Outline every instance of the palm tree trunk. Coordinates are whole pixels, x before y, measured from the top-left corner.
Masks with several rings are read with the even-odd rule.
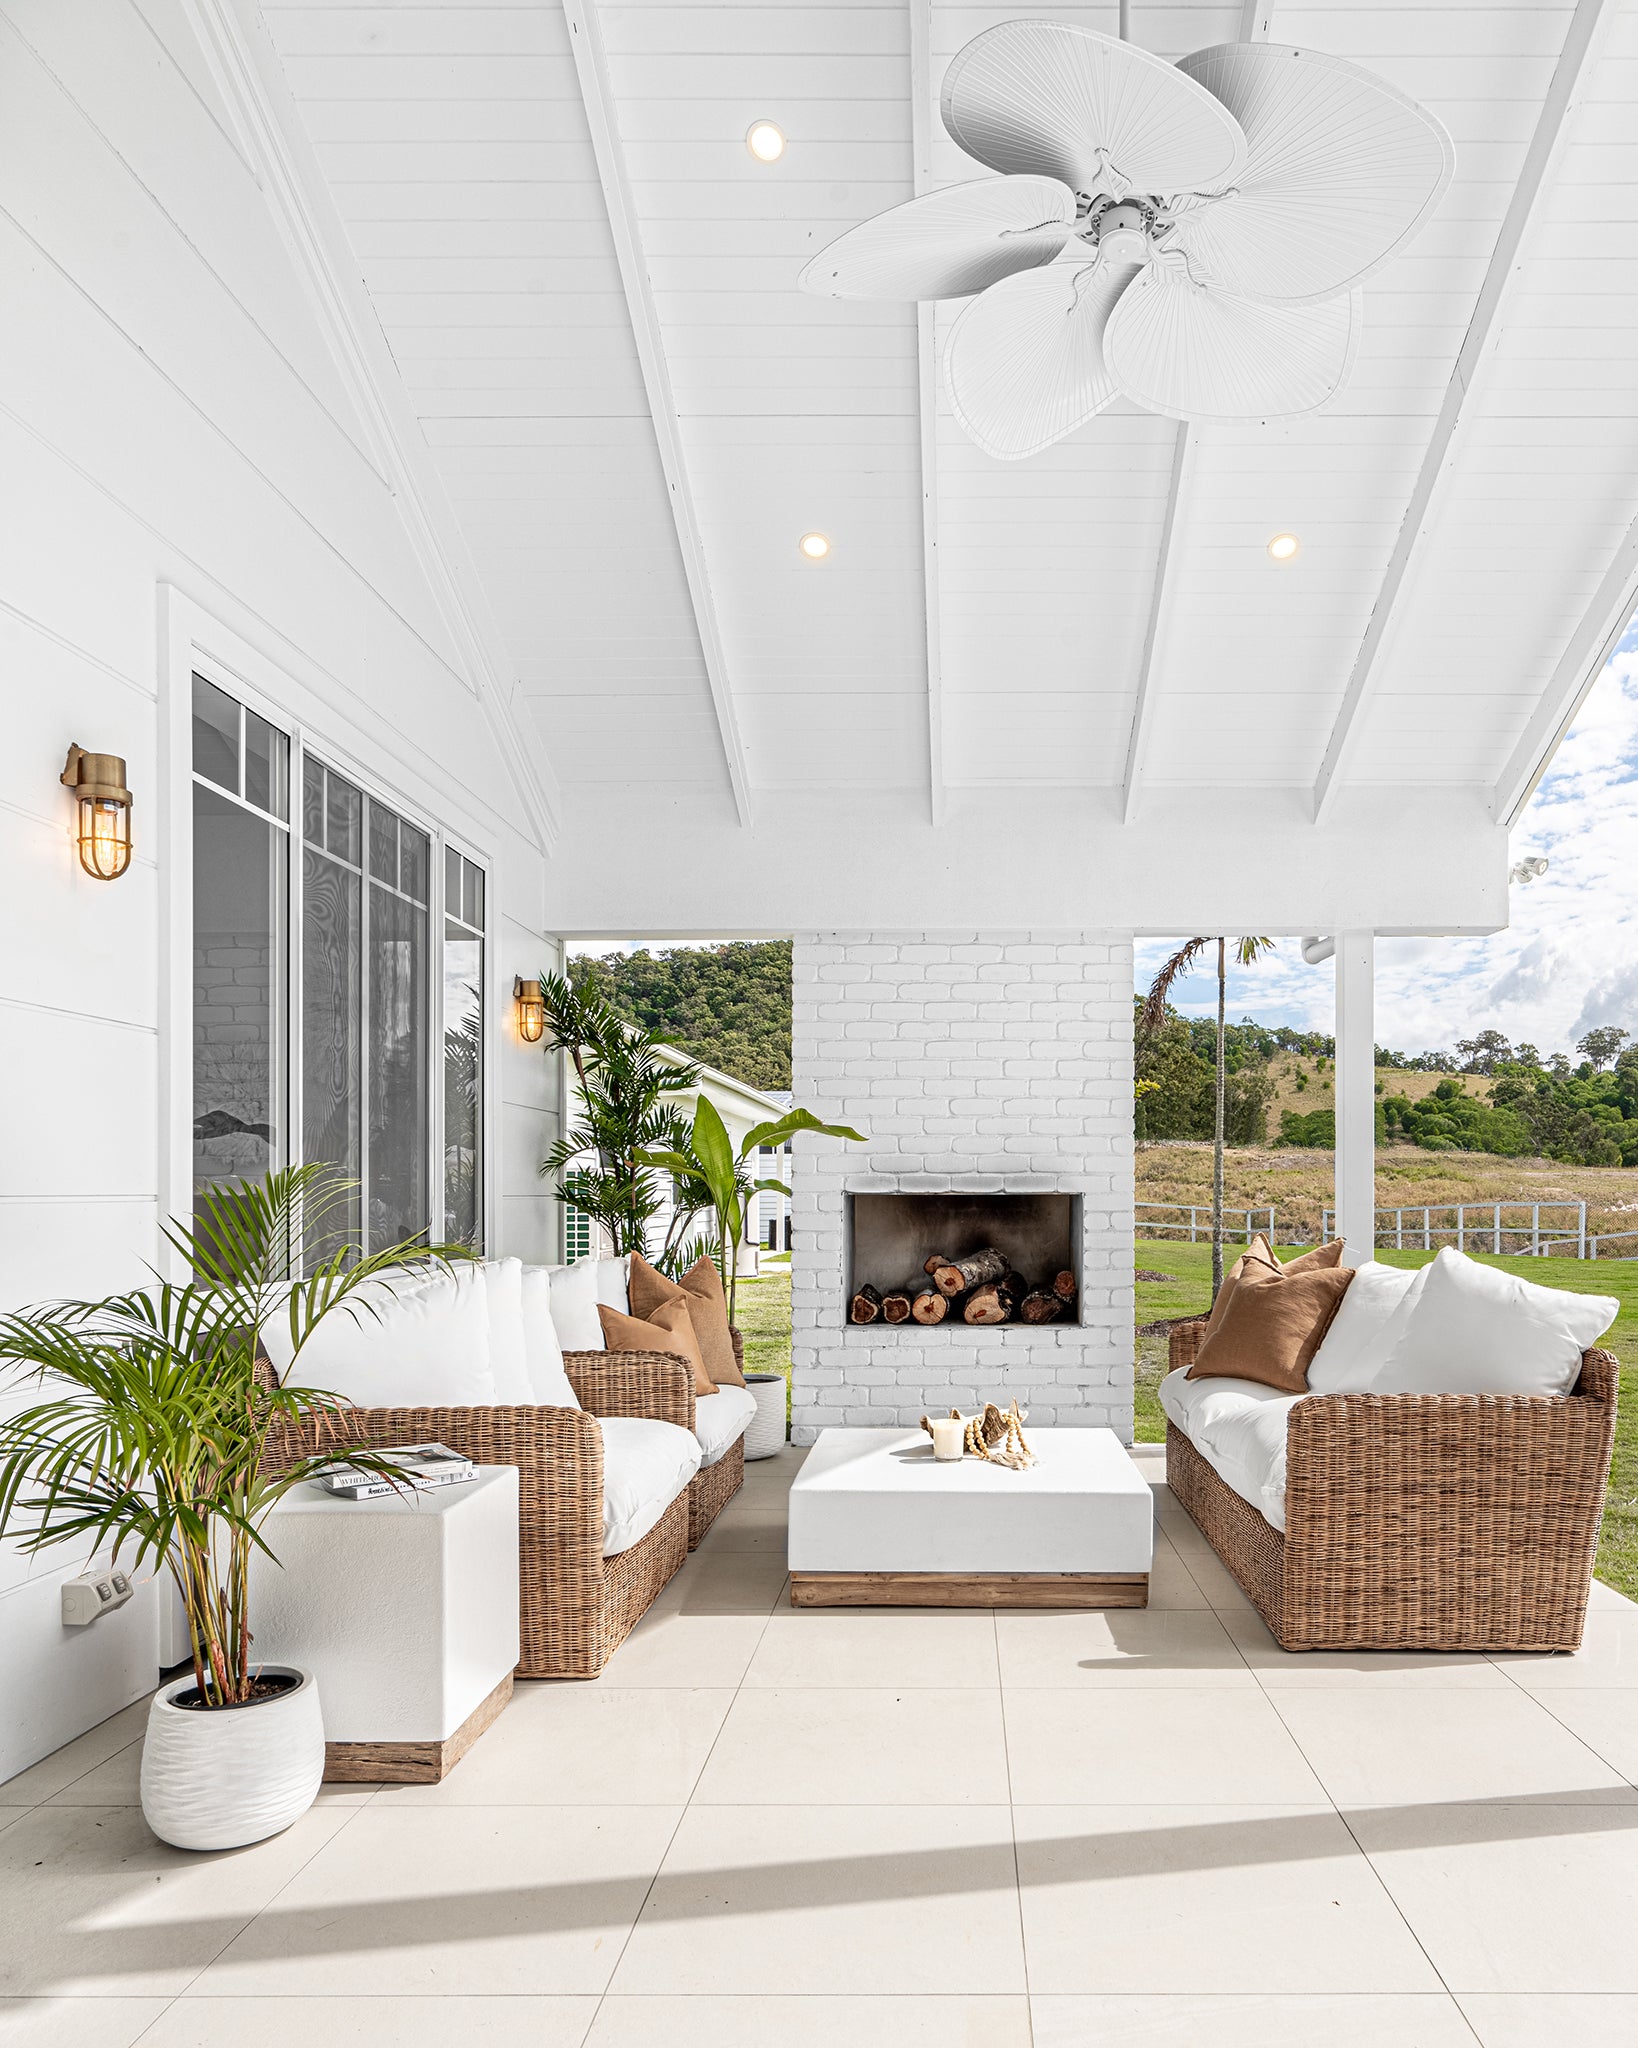
[[[1216,1301],[1223,1277],[1226,1058],[1226,940],[1220,936],[1217,943],[1218,1006],[1216,1048],[1212,1232],[1212,1301]]]

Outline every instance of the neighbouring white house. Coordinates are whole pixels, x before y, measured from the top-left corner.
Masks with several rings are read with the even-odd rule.
[[[559,1069],[520,1039],[511,990],[582,937],[793,938],[795,1098],[867,1140],[792,1147],[793,1432],[906,1419],[991,1391],[1026,1403],[1037,1426],[1132,1428],[1132,956],[1137,935],[1244,931],[1335,940],[1339,1228],[1361,1260],[1373,1243],[1373,960],[1377,935],[1482,935],[1508,922],[1510,835],[1638,598],[1638,7],[1634,2],[1076,6],[1074,22],[1193,111],[1139,159],[1068,135],[1050,178],[939,107],[959,50],[1019,10],[947,5],[257,4],[257,0],[0,0],[0,1308],[139,1285],[202,1180],[324,1158],[357,1175],[360,1245],[427,1227],[536,1264],[563,1258],[562,1216],[537,1167],[568,1115]],[[0,1547],[0,1781],[153,1686],[159,1622],[152,1586],[89,1628],[64,1627],[60,1588],[84,1560]],[[957,1205],[985,1205],[1076,1281],[1076,1320],[991,1330],[849,1325],[852,1280],[914,1234],[929,1243]],[[1235,241],[1251,141],[1175,60],[1266,42],[1386,79],[1374,116],[1311,121],[1270,223]],[[804,267],[868,216],[1009,175],[934,300],[834,297]],[[995,434],[1021,355],[1002,334],[952,387],[941,368],[966,297],[1021,259],[999,308],[1030,296],[1090,384],[1032,383]],[[706,1085],[737,1129],[776,1109],[771,1099],[714,1074]]]
[[[671,1098],[689,1119],[702,1093],[720,1113],[737,1154],[747,1134],[759,1124],[776,1120],[791,1104],[790,1092],[765,1092],[711,1066],[702,1066],[698,1085]],[[770,1221],[788,1213],[789,1197],[763,1190],[748,1205],[744,1231],[736,1252],[736,1266],[741,1276],[756,1276],[760,1248],[775,1249],[766,1236]],[[564,1212],[564,1258],[570,1261],[607,1254],[606,1233],[570,1205]],[[676,1212],[673,1183],[668,1175],[661,1186],[665,1204],[649,1225],[649,1253],[654,1256],[668,1240]],[[778,1156],[761,1147],[750,1170],[752,1178],[784,1178],[789,1159],[788,1145]],[[569,1128],[578,1115],[579,1093],[572,1065],[565,1058],[561,1081],[567,1092]],[[684,1242],[711,1226],[708,1213],[681,1233]],[[685,1064],[685,1054],[672,1054],[675,1065]]]

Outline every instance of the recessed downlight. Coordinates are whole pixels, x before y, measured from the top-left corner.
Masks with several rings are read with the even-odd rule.
[[[746,146],[756,160],[763,163],[772,163],[780,158],[786,146],[786,138],[782,130],[770,121],[760,120],[752,124],[746,135]]]
[[[802,536],[798,544],[801,555],[807,560],[817,562],[827,558],[831,550],[831,543],[828,537],[821,532],[811,531]]]
[[[1301,549],[1298,537],[1290,533],[1280,533],[1271,538],[1267,545],[1267,553],[1274,562],[1282,564],[1288,563],[1295,559]]]

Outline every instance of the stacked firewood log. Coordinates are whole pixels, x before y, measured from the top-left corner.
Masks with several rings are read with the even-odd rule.
[[[885,1294],[866,1282],[851,1296],[850,1319],[855,1324],[915,1322],[930,1327],[951,1319],[982,1326],[1012,1322],[1035,1326],[1073,1318],[1076,1300],[1075,1274],[1065,1269],[1034,1285],[1015,1269],[1004,1254],[991,1246],[956,1259],[937,1253],[925,1259],[922,1277],[911,1286]]]

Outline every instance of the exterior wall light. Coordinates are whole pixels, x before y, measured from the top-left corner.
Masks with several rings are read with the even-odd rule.
[[[541,981],[515,978],[514,986],[517,1026],[520,1038],[527,1043],[538,1043],[544,1035],[545,1013]]]
[[[132,851],[131,821],[132,793],[125,785],[126,764],[123,758],[108,754],[92,753],[73,743],[69,748],[61,783],[75,792],[78,805],[77,848],[81,866],[94,878],[106,880],[118,879],[129,867]]]

